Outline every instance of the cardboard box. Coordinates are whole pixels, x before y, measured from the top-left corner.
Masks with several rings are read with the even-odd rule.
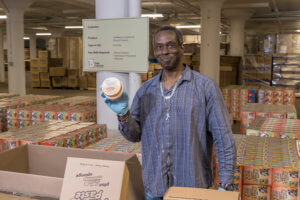
[[[64,67],[51,67],[49,68],[50,76],[65,76],[66,74],[66,68]]]
[[[96,78],[94,77],[89,76],[88,79],[88,88],[96,88]]]
[[[31,71],[31,80],[38,80],[39,82],[40,78],[40,75],[38,71]]]
[[[58,77],[52,77],[52,83],[53,87],[62,87],[62,77],[56,76]]]
[[[40,87],[40,80],[31,80],[31,87]]]
[[[88,87],[88,81],[86,76],[83,76],[79,78],[79,87],[83,89],[87,89]]]
[[[68,77],[68,87],[78,87],[78,78],[72,78]]]
[[[77,69],[68,69],[67,72],[68,77],[75,78],[77,78],[79,74],[79,70]]]
[[[35,198],[26,197],[20,196],[18,196],[11,194],[0,193],[0,200],[34,200]]]
[[[33,58],[35,59],[31,59],[30,62],[30,71],[38,71],[39,69],[39,59],[37,58]]]
[[[49,78],[48,80],[47,79],[39,81],[41,82],[41,87],[43,87],[50,88],[51,87],[51,83]]]
[[[50,57],[50,53],[46,50],[39,50],[38,53],[38,58],[45,59],[49,60],[47,59]]]
[[[50,58],[49,61],[49,66],[54,67],[62,67],[63,65],[63,58]]]
[[[164,200],[184,200],[188,199],[199,200],[215,200],[219,199],[226,200],[240,200],[240,196],[239,192],[220,191],[216,190],[206,189],[197,188],[179,187],[170,187],[166,193],[164,197]]]
[[[34,194],[45,197],[59,198],[61,191],[63,179],[65,171],[67,157],[87,158],[114,161],[119,161],[121,166],[125,163],[129,173],[127,175],[129,176],[128,183],[123,185],[122,190],[126,196],[125,200],[137,200],[144,199],[144,188],[141,175],[141,167],[137,157],[133,154],[129,154],[108,152],[70,148],[53,147],[37,145],[26,145],[1,153],[0,154],[0,190],[2,191]],[[120,177],[121,180],[124,177]]]
[[[68,87],[68,77],[61,77],[61,87]]]
[[[49,73],[47,72],[40,72],[39,77],[40,75],[40,80],[50,80]]]

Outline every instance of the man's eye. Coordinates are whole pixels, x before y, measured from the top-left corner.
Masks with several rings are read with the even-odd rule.
[[[162,46],[161,45],[157,45],[156,48],[157,50],[161,50],[162,48]]]
[[[172,43],[170,43],[169,45],[168,43],[168,48],[171,49],[177,48],[176,47],[176,45]]]

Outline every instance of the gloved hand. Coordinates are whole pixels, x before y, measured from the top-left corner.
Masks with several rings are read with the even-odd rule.
[[[124,91],[121,98],[116,100],[111,100],[107,98],[104,94],[102,90],[102,87],[100,86],[101,91],[101,95],[104,100],[104,101],[108,107],[120,116],[124,116],[128,111],[129,110],[129,106],[128,101],[129,101],[128,94]]]
[[[227,191],[223,188],[219,187],[218,190],[221,191]]]

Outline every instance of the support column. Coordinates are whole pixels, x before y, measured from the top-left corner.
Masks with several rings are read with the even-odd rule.
[[[219,85],[220,63],[220,36],[219,36],[221,16],[221,8],[224,0],[200,0],[201,14],[201,42],[200,65],[200,72],[205,75],[214,80]]]
[[[25,95],[26,93],[25,69],[24,56],[24,42],[23,38],[24,34],[24,23],[23,25],[24,17],[24,11],[34,0],[2,0],[1,2],[6,10],[8,14],[7,27],[7,45],[8,67],[8,89],[9,93],[14,94]]]
[[[140,74],[134,73],[129,73],[129,103],[131,106],[134,97],[139,88],[140,88],[141,84],[141,78]],[[129,17],[140,17],[141,15],[141,0],[129,0]]]
[[[0,82],[5,82],[5,69],[4,60],[4,56],[3,49],[4,51],[3,44],[3,29],[4,28],[0,27]]]
[[[107,124],[108,129],[113,130],[118,130],[118,123],[116,114],[107,107],[102,99],[99,86],[100,86],[105,78],[112,77],[116,77],[122,81],[126,92],[128,93],[130,102],[130,104],[135,94],[141,83],[139,75],[134,73],[123,73],[101,72],[97,72],[97,123],[100,124],[104,123]],[[96,19],[115,18],[138,17],[140,8],[140,1],[134,0],[113,0],[115,1],[107,0],[95,0],[96,12]]]
[[[230,55],[235,56],[243,56],[244,54],[244,30],[245,22],[253,13],[253,11],[248,9],[224,9],[223,12],[224,16],[229,19],[231,27],[230,32]]]
[[[37,39],[35,35],[30,35],[30,59],[37,58],[37,54],[36,41]]]

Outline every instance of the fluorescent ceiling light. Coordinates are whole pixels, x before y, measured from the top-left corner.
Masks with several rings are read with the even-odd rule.
[[[178,25],[180,26],[176,26],[176,28],[180,29],[181,28],[201,28],[201,25]]]
[[[53,34],[49,33],[37,33],[34,35],[41,36],[51,36]]]
[[[163,14],[154,13],[152,14],[142,14],[141,17],[147,17],[152,18],[150,17],[155,18],[163,17]]]
[[[82,29],[84,27],[82,26],[65,26],[65,29]]]
[[[30,38],[28,37],[23,37],[24,40],[30,40]]]
[[[300,32],[300,29],[299,29],[297,30],[296,31],[296,32]]]
[[[7,19],[7,16],[5,15],[0,15],[0,19]]]
[[[48,30],[47,27],[41,27],[43,26],[39,27],[30,27],[31,29],[38,30],[43,30],[47,31]]]

